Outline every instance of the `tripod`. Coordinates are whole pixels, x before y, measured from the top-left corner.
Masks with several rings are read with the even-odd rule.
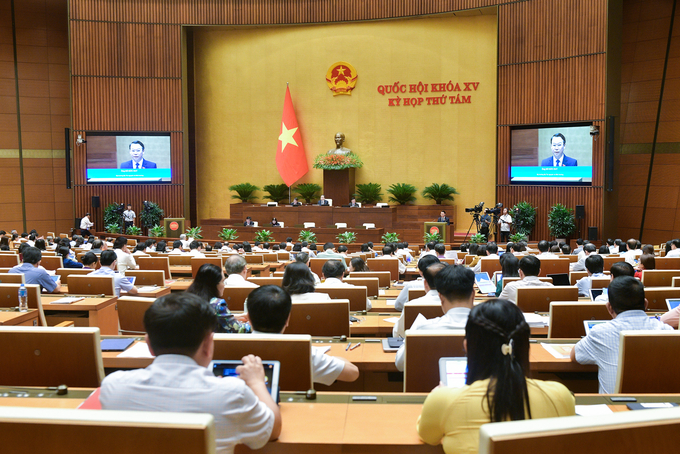
[[[476,213],[472,213],[473,219],[467,232],[464,238],[463,243],[465,243],[468,237],[473,225],[476,225],[477,231],[479,231],[480,225],[480,220],[479,213],[475,212]]]

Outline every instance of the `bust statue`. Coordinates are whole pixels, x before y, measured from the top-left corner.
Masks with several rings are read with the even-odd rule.
[[[347,148],[342,146],[345,140],[345,136],[343,132],[338,132],[335,137],[336,148],[329,150],[327,154],[345,155],[350,154],[351,150]]]

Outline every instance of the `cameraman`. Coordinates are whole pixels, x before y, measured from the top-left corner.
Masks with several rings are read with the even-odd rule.
[[[513,220],[511,216],[508,212],[508,208],[504,208],[503,213],[500,217],[498,223],[500,226],[500,236],[501,242],[506,243],[509,241],[509,237]]]
[[[479,233],[480,233],[485,237],[485,241],[488,242],[489,240],[489,227],[491,223],[491,218],[487,211],[481,216],[480,220],[480,224]]]

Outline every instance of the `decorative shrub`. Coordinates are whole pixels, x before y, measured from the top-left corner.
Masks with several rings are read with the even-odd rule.
[[[348,244],[356,242],[356,234],[353,232],[347,231],[349,232],[340,233],[337,237],[339,243]]]
[[[305,183],[297,185],[292,190],[297,193],[300,197],[304,199],[307,204],[312,203],[312,200],[317,198],[317,194],[323,189],[320,185],[313,183]]]
[[[202,234],[202,228],[198,226],[196,227],[187,228],[185,234],[186,232],[187,237],[193,238],[197,240],[203,238]]]
[[[234,229],[223,228],[219,233],[218,231],[218,236],[221,240],[226,241],[230,241],[234,240],[238,238],[237,234],[236,236],[237,231],[238,230]]]
[[[309,243],[316,243],[317,239],[316,240],[316,235],[314,232],[306,230],[302,230],[299,234],[298,241],[301,242],[305,241]]]
[[[400,242],[399,241],[399,235],[395,232],[389,233],[391,232],[386,232],[381,238],[381,240],[383,244]]]
[[[566,238],[576,229],[573,210],[559,203],[553,206],[550,211],[548,217],[548,227],[551,235],[555,238]]]
[[[161,220],[165,217],[164,211],[159,205],[153,202],[144,201],[143,208],[140,217],[142,227],[150,229],[154,226],[157,226],[161,224]]]
[[[272,231],[268,230],[261,230],[257,232],[256,232],[255,236],[254,241],[265,242],[272,242],[274,241],[274,237]]]
[[[513,206],[509,213],[513,219],[513,224],[516,232],[523,235],[528,238],[535,225],[536,217],[536,208],[532,206],[529,202],[523,201]]]
[[[256,196],[254,194],[256,190],[257,192],[260,188],[256,186],[249,183],[241,183],[229,187],[229,190],[237,192],[237,194],[232,196],[232,198],[242,200],[240,201],[246,203],[256,199]]]
[[[263,197],[277,203],[287,199],[289,196],[289,187],[284,183],[280,184],[275,184],[265,185],[263,189],[264,189],[268,194]]]
[[[388,201],[395,202],[400,205],[404,205],[411,202],[413,202],[417,199],[414,195],[417,191],[416,187],[410,184],[402,183],[398,183],[396,184],[392,184],[387,191],[387,192],[391,194]]]
[[[357,184],[356,187],[357,191],[355,195],[357,201],[363,204],[373,204],[382,201],[381,185],[376,183],[366,183],[364,184]]]
[[[422,193],[423,196],[428,199],[434,200],[436,204],[442,204],[444,200],[453,201],[454,199],[453,194],[459,194],[455,188],[446,184],[441,184],[433,183],[432,185],[425,188]]]

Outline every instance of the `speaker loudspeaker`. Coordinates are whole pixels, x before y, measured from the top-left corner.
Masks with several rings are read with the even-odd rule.
[[[588,240],[591,241],[596,241],[598,238],[598,228],[595,226],[592,226],[588,227]]]
[[[575,210],[575,218],[578,219],[584,219],[585,217],[585,206],[583,205],[576,205]]]
[[[92,208],[99,208],[100,206],[100,197],[98,196],[92,196],[91,200],[91,204]]]

